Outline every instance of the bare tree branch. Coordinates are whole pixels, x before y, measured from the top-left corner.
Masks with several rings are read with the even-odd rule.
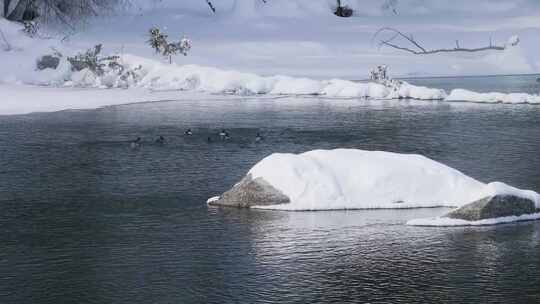
[[[210,0],[206,0],[206,2],[214,14],[215,12],[216,14],[216,10],[215,8]]]
[[[387,39],[379,39],[377,43],[379,48],[385,46],[404,51],[417,55],[426,55],[438,53],[463,52],[479,52],[492,50],[501,51],[506,49],[506,45],[501,46],[493,45],[490,37],[489,45],[484,47],[474,48],[467,48],[461,47],[458,40],[455,41],[456,47],[452,48],[427,49],[411,35],[409,36],[396,29],[388,27],[385,27],[380,29],[373,35],[372,42],[384,33],[389,33],[393,35]],[[399,44],[397,40],[401,38],[406,44]],[[511,45],[516,45],[520,42],[518,40]]]

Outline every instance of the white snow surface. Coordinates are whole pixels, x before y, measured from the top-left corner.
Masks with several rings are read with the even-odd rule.
[[[9,115],[24,114],[36,112],[49,112],[65,110],[70,110],[93,109],[108,106],[144,102],[152,102],[204,98],[208,99],[210,98],[217,99],[226,97],[211,96],[208,94],[196,94],[188,92],[154,91],[140,88],[128,89],[106,89],[70,88],[60,88],[19,84],[0,84],[0,115]]]
[[[483,103],[507,103],[518,104],[522,103],[535,104],[540,104],[540,96],[523,93],[499,93],[495,92],[489,93],[479,93],[463,89],[455,89],[444,99],[447,101],[463,101]]]
[[[387,99],[410,98],[414,99],[435,100],[444,99],[446,93],[442,90],[415,86],[405,83],[396,91],[377,83],[361,83],[337,79],[320,81],[307,78],[299,78],[284,76],[276,76],[264,77],[254,74],[222,70],[215,68],[192,65],[165,64],[155,61],[131,55],[121,56],[121,62],[130,69],[138,69],[139,80],[126,83],[115,73],[109,73],[99,77],[88,71],[72,72],[68,70],[58,71],[53,81],[41,83],[57,85],[83,87],[105,88],[126,87],[145,88],[155,90],[191,90],[203,92],[222,94],[252,95],[259,94],[286,95],[323,95],[327,97],[355,97]]]
[[[73,38],[73,42],[62,42],[54,37],[50,39],[30,38],[21,33],[21,26],[0,17],[0,26],[12,50],[6,51],[4,41],[0,42],[0,115],[71,109],[85,109],[134,102],[181,99],[186,95],[179,91],[188,91],[206,94],[227,94],[256,96],[263,95],[313,95],[332,98],[391,99],[409,98],[427,100],[466,101],[479,102],[540,103],[540,96],[527,94],[479,93],[457,89],[448,96],[444,90],[417,86],[405,83],[395,90],[376,83],[356,82],[335,78],[325,80],[303,77],[277,76],[263,76],[250,72],[240,72],[235,70],[260,71],[242,63],[229,64],[227,58],[242,53],[249,62],[272,58],[279,59],[290,58],[291,52],[298,53],[304,48],[310,49],[318,47],[312,42],[298,41],[292,46],[289,42],[274,41],[272,37],[264,48],[275,51],[265,54],[254,55],[259,49],[253,49],[247,41],[256,37],[243,32],[245,17],[233,14],[212,20],[222,26],[231,27],[242,36],[233,39],[237,50],[227,49],[220,54],[205,54],[214,58],[220,58],[228,64],[218,64],[211,60],[201,60],[200,55],[217,46],[206,42],[208,33],[199,33],[194,42],[193,56],[177,57],[182,64],[166,64],[146,46],[143,37],[147,28],[138,26],[136,30],[127,31],[125,22],[134,28],[132,17],[119,18],[122,35],[107,31],[93,37],[93,33],[101,26],[89,27],[89,33],[80,33]],[[99,77],[89,71],[72,72],[66,58],[91,47],[98,42],[105,42],[104,55],[116,54],[120,56],[120,61],[138,77],[126,79],[110,71]],[[164,18],[177,26],[178,18],[195,25],[208,23],[210,16],[202,17],[192,12],[181,18],[162,11],[156,11],[142,17],[145,24]],[[52,54],[55,49],[64,55],[57,70],[36,71],[36,59],[45,54]],[[295,61],[283,61],[291,68],[285,71],[295,74],[307,72],[306,67],[295,67]],[[270,16],[258,16],[272,28],[285,20]],[[378,59],[354,71],[359,79],[368,74],[366,67],[378,63]],[[342,58],[338,55],[321,54],[309,57],[312,61],[320,57],[319,61],[326,63],[328,58]],[[265,72],[282,71],[271,68],[278,63],[274,62],[264,67]],[[322,74],[331,75],[336,73],[328,71],[323,73],[304,73],[318,77]],[[318,7],[312,13],[319,14],[327,4]],[[112,20],[100,20],[113,29]],[[331,15],[325,22],[338,22]],[[117,90],[102,90],[117,88],[130,89],[125,91]],[[119,45],[117,41],[127,42],[127,49],[123,44]],[[215,64],[221,68],[210,67],[206,64]],[[41,86],[55,87],[48,91]],[[199,2],[193,2],[194,7],[199,7]],[[344,68],[352,64],[339,64]],[[230,43],[222,42],[219,48]],[[201,11],[208,10],[202,5]],[[82,89],[88,89],[79,95]],[[264,32],[266,28],[257,30]],[[309,32],[309,26],[304,29]]]
[[[272,154],[255,165],[249,172],[253,178],[261,177],[290,198],[291,202],[286,204],[267,206],[259,206],[255,208],[285,210],[315,210],[401,208],[434,207],[459,207],[485,197],[500,194],[510,194],[531,199],[540,207],[540,197],[538,193],[528,190],[522,190],[497,182],[485,184],[447,166],[420,155],[349,149],[337,149],[335,150],[316,150],[300,154]]]
[[[407,222],[407,225],[414,226],[434,226],[438,227],[457,226],[486,226],[493,225],[523,221],[540,220],[540,213],[535,213],[533,214],[526,214],[519,216],[512,216],[486,219],[475,221],[468,221],[459,219],[455,219],[443,217],[430,218],[422,219],[414,219]]]

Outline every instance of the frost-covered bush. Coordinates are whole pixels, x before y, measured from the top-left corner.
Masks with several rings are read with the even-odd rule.
[[[66,57],[71,67],[71,80],[68,84],[77,86],[106,87],[129,87],[137,84],[142,77],[142,66],[138,65],[128,65],[124,64],[119,56],[101,56],[102,46],[103,45],[99,44],[83,53],[80,53],[72,57]]]
[[[72,71],[80,71],[84,69],[87,69],[100,76],[104,74],[105,70],[103,68],[108,67],[113,69],[118,68],[119,64],[118,62],[119,57],[115,56],[101,57],[100,55],[103,45],[99,44],[88,50],[84,53],[80,53],[72,57],[66,57],[71,66]]]
[[[149,30],[150,37],[148,43],[155,51],[157,53],[169,58],[169,63],[172,63],[172,56],[179,53],[187,56],[188,53],[192,46],[191,42],[188,38],[184,36],[179,42],[167,42],[168,35],[162,33],[160,29],[156,27],[154,27]]]
[[[24,21],[23,24],[24,27],[23,27],[22,31],[27,35],[32,38],[37,36],[38,35],[39,27],[37,22],[31,21]]]
[[[399,90],[400,86],[401,88],[402,83],[401,81],[390,78],[388,74],[388,67],[385,65],[380,65],[376,67],[378,68],[372,69],[370,71],[370,80],[377,83],[381,84],[388,88],[390,88],[395,91]]]

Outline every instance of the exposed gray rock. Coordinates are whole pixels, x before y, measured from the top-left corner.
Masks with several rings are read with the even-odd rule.
[[[281,192],[275,188],[262,178],[252,179],[251,175],[248,175],[231,189],[223,194],[219,199],[208,203],[209,205],[245,208],[249,208],[253,206],[262,206],[280,204],[285,204],[290,202],[290,199]]]
[[[60,58],[56,56],[52,55],[45,55],[41,57],[40,57],[37,62],[37,69],[39,70],[43,70],[48,68],[52,69],[56,69],[59,65],[60,61]]]
[[[528,199],[510,195],[495,195],[497,196],[487,197],[466,205],[445,215],[446,217],[471,221],[508,216],[518,216],[526,214],[530,214],[538,212],[533,201]]]

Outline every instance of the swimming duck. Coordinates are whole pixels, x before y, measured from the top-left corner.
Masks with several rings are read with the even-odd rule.
[[[223,140],[225,139],[226,140],[230,139],[230,136],[228,132],[224,129],[219,133],[220,138]]]
[[[138,137],[133,141],[131,142],[130,146],[132,149],[136,149],[136,148],[140,147],[141,139],[142,138]]]
[[[159,144],[164,144],[165,142],[165,138],[162,136],[160,136],[154,141]]]

